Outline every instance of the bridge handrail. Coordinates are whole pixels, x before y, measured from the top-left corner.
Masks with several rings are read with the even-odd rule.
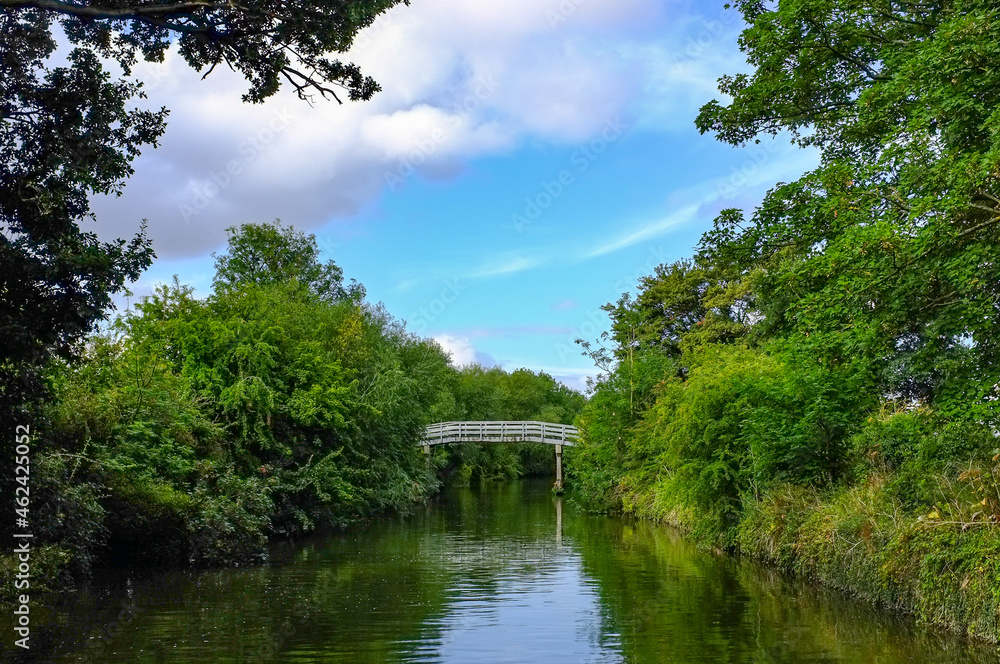
[[[574,446],[579,437],[578,429],[571,425],[532,421],[475,421],[471,422],[445,422],[432,424],[427,427],[421,445],[434,445],[463,442],[513,442],[517,441],[538,442],[555,445]]]

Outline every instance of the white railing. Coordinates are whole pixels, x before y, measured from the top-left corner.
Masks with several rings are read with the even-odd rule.
[[[578,428],[568,425],[530,421],[484,421],[480,422],[448,422],[432,424],[426,428],[424,438],[419,445],[430,446],[453,443],[476,442],[534,442],[566,446],[574,446],[579,437]]]

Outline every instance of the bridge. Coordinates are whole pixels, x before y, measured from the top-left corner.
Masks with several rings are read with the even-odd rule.
[[[563,485],[562,458],[563,447],[573,447],[579,439],[578,429],[570,425],[531,421],[472,421],[470,422],[448,422],[432,424],[427,427],[421,444],[425,453],[429,455],[432,446],[447,444],[466,443],[495,443],[532,442],[548,444],[555,446],[556,470],[555,489],[561,492]]]

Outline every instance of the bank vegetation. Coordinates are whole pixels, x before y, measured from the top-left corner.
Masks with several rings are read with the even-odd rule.
[[[699,129],[733,145],[762,150],[757,143],[788,140],[819,153],[820,165],[796,180],[776,185],[754,210],[723,209],[691,258],[657,268],[633,292],[606,306],[613,328],[603,339],[583,344],[604,373],[580,419],[584,441],[568,464],[587,500],[601,508],[668,521],[683,527],[704,543],[750,554],[884,605],[994,641],[1000,639],[1000,253],[1000,11],[994,2],[734,2],[747,24],[739,41],[752,70],[719,80],[726,102],[708,102],[696,120]]]

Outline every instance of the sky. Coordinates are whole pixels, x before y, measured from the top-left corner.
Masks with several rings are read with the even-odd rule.
[[[206,80],[173,54],[162,64],[143,63],[136,72],[145,81],[149,107],[169,107],[168,129],[159,146],[141,155],[123,196],[93,199],[98,221],[91,229],[104,239],[131,236],[145,218],[158,259],[130,290],[139,298],[176,276],[202,297],[210,294],[215,252],[224,252],[227,226],[278,220],[315,235],[325,259],[332,259],[414,333],[436,339],[459,366],[471,362],[544,371],[578,390],[598,371],[573,340],[595,340],[610,324],[600,307],[629,291],[658,265],[689,257],[719,211],[732,206],[751,210],[768,189],[815,166],[816,156],[781,139],[736,149],[698,132],[693,122],[702,104],[720,97],[715,84],[719,76],[750,70],[737,46],[742,20],[721,1],[627,0],[413,0],[390,11],[359,35],[344,60],[356,62],[384,88],[371,102],[302,101],[286,89],[260,106],[240,102],[248,84],[233,72],[215,70]]]

